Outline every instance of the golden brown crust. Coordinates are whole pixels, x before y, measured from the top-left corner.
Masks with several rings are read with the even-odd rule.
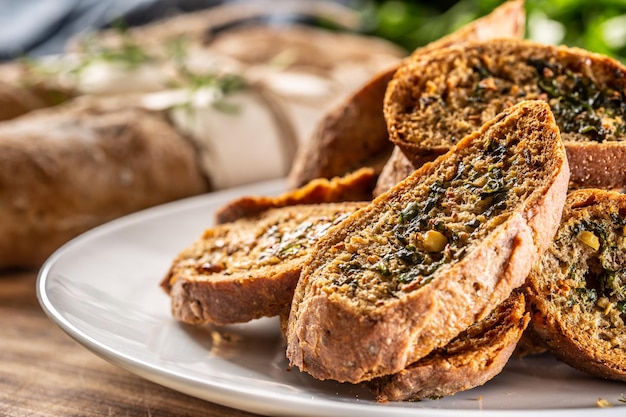
[[[315,132],[305,145],[299,150],[288,178],[288,187],[296,188],[316,178],[329,178],[341,175],[364,166],[372,166],[378,174],[393,149],[389,142],[387,128],[382,111],[386,88],[397,67],[378,74],[344,102],[332,110],[320,121]],[[414,51],[410,57],[418,57],[440,48],[467,41],[509,36],[519,38],[523,36],[525,19],[524,4],[522,0],[508,1],[485,17],[475,20],[457,31]]]
[[[456,45],[406,62],[396,73],[387,90],[384,110],[390,133],[390,140],[400,147],[410,160],[415,161],[445,152],[459,139],[477,129],[495,114],[521,100],[540,99],[549,102],[559,125],[570,163],[572,187],[587,187],[624,188],[626,184],[626,170],[622,169],[624,132],[623,109],[619,104],[626,89],[626,67],[608,57],[575,48],[560,47],[513,39],[497,39]],[[594,94],[593,106],[581,101],[584,94]],[[582,86],[581,93],[571,89],[577,78]],[[605,105],[617,106],[614,115],[612,110]],[[615,168],[611,173],[606,171]]]
[[[208,191],[208,186],[196,162],[195,151],[185,138],[179,135],[160,115],[134,109],[101,112],[96,106],[71,106],[50,110],[39,110],[13,120],[4,122],[0,127],[0,201],[0,234],[4,237],[0,241],[0,268],[13,266],[36,267],[59,246],[84,231],[119,216],[151,206]]]
[[[532,319],[532,330],[547,346],[554,355],[575,368],[599,377],[626,381],[626,335],[624,331],[626,292],[624,273],[626,262],[622,249],[625,242],[624,229],[626,214],[626,196],[619,193],[596,189],[573,191],[567,199],[560,228],[552,245],[536,264],[528,278],[528,292],[533,314]]]
[[[535,101],[523,103],[508,110],[459,143],[454,150],[419,169],[387,193],[377,197],[371,205],[347,219],[318,243],[309,265],[304,269],[295,293],[289,320],[287,355],[291,362],[317,378],[356,382],[399,371],[436,348],[443,346],[472,323],[485,317],[493,307],[507,298],[512,289],[523,283],[534,259],[551,239],[558,225],[569,178],[566,158],[556,125],[547,105]],[[482,143],[487,144],[492,140],[504,140],[509,134],[523,142],[520,146],[544,162],[536,167],[541,184],[529,186],[527,175],[520,179],[519,188],[532,193],[500,220],[489,233],[460,260],[440,269],[426,284],[377,302],[379,295],[362,306],[353,298],[347,299],[326,282],[337,261],[336,257],[343,256],[343,247],[357,246],[355,254],[364,249],[363,257],[367,257],[371,243],[353,243],[352,238],[362,230],[367,230],[393,214],[391,207],[413,195],[415,188],[437,180],[437,172],[458,164],[458,159]],[[363,292],[364,301],[368,293]]]
[[[201,238],[180,253],[173,262],[160,286],[170,295],[172,315],[177,319],[190,324],[220,324],[239,323],[266,316],[273,316],[285,312],[289,307],[302,266],[307,260],[311,247],[327,230],[346,216],[363,207],[367,203],[349,202],[343,203],[313,204],[271,208],[259,214],[216,226],[206,230]]]
[[[282,207],[300,204],[313,204],[348,201],[368,201],[372,199],[372,189],[374,185],[375,177],[373,168],[361,168],[342,177],[336,177],[329,180],[322,178],[315,179],[303,186],[275,197],[261,196],[245,196],[232,201],[217,210],[215,216],[217,224],[235,221],[240,218],[258,214],[270,208]]]
[[[526,312],[524,296],[520,293],[516,292],[501,304],[485,319],[475,323],[444,347],[435,350],[422,359],[408,366],[397,374],[381,377],[365,383],[367,387],[373,391],[379,401],[413,401],[427,398],[447,396],[482,385],[500,373],[510,358],[530,319],[530,315]]]

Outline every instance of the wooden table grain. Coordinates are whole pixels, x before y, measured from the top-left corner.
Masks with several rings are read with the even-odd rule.
[[[185,395],[143,379],[103,360],[70,338],[47,317],[38,303],[35,288],[37,271],[0,271],[0,416],[21,417],[30,416],[84,416],[165,417],[169,416],[248,417],[256,415],[220,406]]]

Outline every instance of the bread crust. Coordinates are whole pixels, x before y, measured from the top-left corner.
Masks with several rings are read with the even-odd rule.
[[[50,83],[41,81],[38,76],[34,76],[26,62],[15,61],[0,63],[0,121],[9,120],[27,113],[34,110],[57,105],[67,101],[76,96],[77,92],[73,89],[68,87],[62,86],[55,82]]]
[[[623,174],[626,170],[626,145],[621,142],[588,143],[566,142],[565,144],[571,171],[570,189],[587,188],[622,189],[626,187],[626,176]]]
[[[396,374],[374,379],[364,384],[376,395],[378,401],[410,401],[447,396],[482,385],[500,373],[507,363],[530,320],[530,314],[526,312],[526,305],[524,297],[520,292],[515,292],[501,304],[485,319],[475,323],[444,347],[435,350],[425,357]]]
[[[486,317],[492,308],[507,298],[513,289],[523,284],[533,262],[551,240],[558,225],[566,193],[569,174],[565,153],[554,121],[547,105],[536,102],[526,102],[507,110],[459,143],[455,149],[433,162],[423,166],[388,192],[376,198],[371,205],[350,217],[319,241],[310,262],[303,271],[295,293],[289,320],[287,355],[292,364],[320,379],[334,379],[339,381],[358,382],[397,372],[448,342],[471,324]],[[413,188],[436,172],[439,166],[443,166],[477,142],[494,129],[502,135],[507,128],[516,131],[512,122],[522,118],[526,120],[543,120],[546,124],[536,127],[544,132],[544,144],[549,143],[550,172],[545,172],[545,183],[514,210],[478,245],[452,266],[439,270],[436,277],[423,286],[366,309],[358,308],[350,301],[323,284],[325,267],[334,261],[334,254],[339,244],[371,224],[377,224],[379,215],[404,195],[410,195]]]
[[[532,312],[532,330],[557,358],[580,370],[595,376],[622,381],[626,381],[626,355],[624,325],[624,313],[618,313],[619,305],[626,299],[620,269],[626,266],[626,262],[620,252],[623,238],[623,225],[626,212],[626,195],[599,189],[586,189],[572,192],[566,202],[561,226],[552,245],[535,265],[528,279],[528,296]],[[579,237],[582,230],[598,236],[598,249],[592,247]],[[604,281],[605,268],[602,263],[609,263],[615,281]],[[613,249],[618,251],[615,255],[611,255]]]
[[[521,100],[540,99],[549,102],[557,118],[570,163],[572,188],[587,187],[626,188],[626,170],[623,161],[626,133],[622,121],[621,97],[626,89],[626,68],[614,59],[580,49],[549,45],[508,38],[473,42],[457,45],[408,61],[398,69],[386,93],[384,111],[392,142],[401,148],[405,155],[417,166],[425,159],[432,159],[450,149],[457,140],[477,129],[495,114]],[[558,95],[569,89],[567,76],[578,80],[590,93],[598,91],[599,97],[618,106],[614,116],[600,104],[592,110],[579,109],[575,102],[569,110],[569,96]],[[558,75],[559,65],[564,74]],[[565,81],[554,81],[563,76]]]
[[[232,201],[217,210],[215,216],[217,224],[231,222],[240,218],[258,214],[270,208],[282,207],[301,204],[313,204],[348,201],[370,201],[372,197],[372,191],[375,179],[374,169],[370,168],[361,168],[342,177],[335,177],[329,180],[322,178],[315,179],[303,186],[274,197],[262,196],[245,196]]]
[[[184,278],[180,277],[176,279],[169,289],[169,295],[171,299],[171,310],[174,318],[185,323],[197,325],[212,323],[218,325],[238,323],[244,323],[254,319],[278,315],[287,310],[300,274],[302,260],[292,260],[283,263],[280,268],[266,268],[257,270],[248,277],[239,276],[234,278],[226,276],[218,276],[214,275],[208,279],[200,279],[196,277]]]
[[[387,126],[382,112],[385,91],[397,68],[393,67],[376,75],[345,101],[329,111],[325,117],[321,120],[312,136],[298,152],[288,178],[288,188],[297,188],[316,178],[329,178],[343,175],[364,166],[373,167],[378,174],[394,148],[388,139]],[[468,24],[455,32],[414,51],[409,59],[415,58],[454,44],[475,40],[509,36],[519,38],[523,37],[525,28],[524,0],[511,0],[495,9],[491,13]]]
[[[0,202],[0,235],[0,268],[39,266],[54,250],[78,234],[114,218],[155,205],[208,191],[209,187],[197,163],[195,150],[189,142],[172,128],[160,114],[130,108],[114,111],[102,111],[97,104],[77,104],[34,112],[0,124]]]

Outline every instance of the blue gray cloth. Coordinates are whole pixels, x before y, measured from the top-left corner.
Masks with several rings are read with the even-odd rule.
[[[215,0],[0,0],[0,60],[8,60],[26,55],[37,56],[61,53],[70,37],[89,30],[107,27],[121,20],[130,26],[143,24],[155,19],[209,7],[222,2]]]

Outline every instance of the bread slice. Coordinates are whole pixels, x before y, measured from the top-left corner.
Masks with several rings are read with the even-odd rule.
[[[231,222],[243,217],[254,215],[271,208],[302,204],[313,204],[348,201],[371,201],[375,178],[374,170],[370,168],[361,168],[356,171],[347,174],[341,177],[335,177],[331,179],[319,178],[313,180],[302,187],[288,191],[277,196],[244,196],[234,200],[216,210],[215,218],[218,224]]]
[[[558,225],[567,189],[569,170],[557,126],[547,104],[530,100],[510,108],[460,142],[455,149],[433,162],[425,165],[388,192],[376,198],[370,205],[349,217],[318,242],[302,274],[295,292],[287,330],[287,355],[292,364],[320,379],[358,382],[397,372],[448,342],[473,323],[486,317],[491,309],[508,297],[513,289],[523,284],[532,263],[551,241]]]
[[[511,296],[496,308],[487,318],[473,324],[445,346],[435,350],[425,357],[396,374],[382,377],[366,382],[366,386],[376,395],[378,401],[413,401],[428,398],[436,398],[452,395],[484,384],[502,371],[515,349],[530,320],[530,314],[526,312],[524,296],[519,292],[514,292]]]
[[[289,307],[301,268],[308,256],[313,243],[327,232],[329,228],[367,203],[330,203],[315,205],[300,205],[269,209],[257,215],[207,229],[199,239],[181,252],[173,262],[161,286],[170,295],[172,315],[178,320],[192,324],[202,324],[206,323],[223,324],[246,322],[260,317],[277,315]]]
[[[416,164],[425,158],[433,158],[445,152],[461,139],[506,108],[523,100],[540,99],[549,103],[561,132],[568,156],[573,187],[626,188],[626,144],[626,68],[614,59],[575,48],[559,47],[514,39],[496,39],[458,45],[409,61],[397,71],[386,93],[384,111],[390,134],[390,140],[400,147],[409,159]]]
[[[318,124],[314,133],[299,150],[288,177],[288,188],[297,188],[316,178],[329,178],[343,175],[364,166],[372,167],[379,173],[392,150],[382,109],[386,88],[398,66],[394,65],[389,70],[379,73],[342,103],[330,110]],[[468,41],[510,36],[517,38],[523,37],[525,28],[524,0],[511,0],[493,10],[490,14],[469,23],[456,31],[413,52],[412,56],[420,56],[451,45]]]
[[[567,198],[562,223],[551,246],[532,270],[528,280],[529,300],[533,310],[532,328],[541,338],[555,356],[579,370],[604,378],[626,381],[626,252],[626,195],[597,189],[574,191]]]

